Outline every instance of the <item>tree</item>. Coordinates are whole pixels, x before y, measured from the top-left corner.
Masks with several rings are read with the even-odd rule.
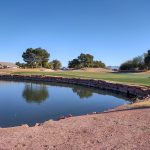
[[[21,63],[20,62],[16,62],[16,65],[20,67],[21,67]]]
[[[58,60],[53,60],[52,63],[53,69],[56,70],[60,69],[61,67],[61,62]]]
[[[88,67],[92,67],[93,65],[93,59],[94,57],[93,56],[89,54],[85,54],[81,53],[79,57],[78,55],[78,60],[80,63],[81,68]]]
[[[147,54],[145,56],[144,61],[147,68],[150,69],[150,50],[148,50]]]
[[[135,57],[131,60],[129,60],[127,61],[122,64],[121,63],[120,70],[141,70],[145,69],[144,56],[144,55]]]
[[[94,67],[97,68],[102,67],[100,68],[105,68],[105,64],[103,62],[99,61],[94,61],[94,57],[93,56],[89,54],[85,54],[81,53],[77,58],[72,60],[73,61],[69,61],[68,67],[71,68],[79,69],[84,68]]]
[[[125,62],[122,64],[121,63],[120,70],[133,70],[134,66],[133,67],[133,62],[134,61],[130,60]]]
[[[49,65],[49,69],[53,69],[53,62],[52,61],[48,63]]]
[[[93,61],[93,67],[96,68],[105,68],[106,67],[104,63],[100,61]]]
[[[45,49],[40,48],[32,49],[34,48],[29,48],[24,52],[23,52],[22,56],[24,61],[26,62],[28,66],[33,67],[43,66],[44,61],[45,62],[48,62],[50,55]]]
[[[50,62],[43,62],[42,65],[42,67],[50,69],[51,67],[51,66]]]
[[[25,68],[26,66],[26,64],[24,63],[16,62],[17,63],[15,64],[21,68]]]
[[[144,57],[142,56],[138,56],[134,58],[133,57],[132,64],[133,62],[133,67],[138,69],[139,70],[145,69],[144,68],[145,66],[144,61]]]
[[[71,61],[69,61],[68,67],[71,68],[80,69],[81,68],[80,63],[78,59],[74,59]]]

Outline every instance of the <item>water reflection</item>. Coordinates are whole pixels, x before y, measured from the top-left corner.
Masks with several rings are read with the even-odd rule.
[[[41,103],[46,100],[49,96],[48,90],[46,85],[42,84],[27,83],[25,86],[25,87],[22,94],[23,98],[27,101],[25,102],[32,103]]]
[[[52,83],[44,83],[47,85],[57,87],[62,87],[71,88],[73,92],[77,94],[80,98],[81,99],[85,98],[89,98],[93,96],[94,93],[102,95],[106,95],[113,96],[118,98],[123,99],[128,101],[131,100],[133,101],[135,98],[135,96],[133,95],[129,95],[115,91],[107,90],[103,90],[95,88],[82,86],[70,84],[60,83],[56,83],[50,82]]]
[[[72,91],[77,94],[80,98],[80,99],[92,97],[93,93],[92,91],[85,89],[87,88],[79,87],[74,87],[73,86]]]
[[[57,83],[53,83],[45,84],[47,83],[42,84],[34,82],[33,83],[27,82],[26,83],[24,89],[22,93],[23,98],[29,103],[41,103],[45,101],[45,100],[49,98],[49,92],[50,92],[47,87],[49,86],[60,87],[67,87],[72,89],[73,93],[77,94],[77,97],[78,95],[80,99],[86,99],[92,97],[94,93],[100,94],[103,95],[111,95],[116,97],[121,98],[128,100],[130,99],[126,97],[128,96],[126,95],[121,94],[121,95],[117,92],[110,91],[112,92],[110,92],[92,88],[85,87],[76,85],[66,84]]]
[[[88,114],[94,112],[102,112],[116,107],[125,104],[129,103],[128,98],[124,95],[118,93],[114,93],[98,89],[75,85],[69,84],[51,83],[31,82],[33,83],[28,82],[0,81],[0,110],[0,127],[6,127],[22,125],[23,124],[34,125],[37,123],[41,123],[50,119],[56,120],[62,116],[67,116],[70,114],[76,116]],[[84,102],[83,100],[84,97]]]

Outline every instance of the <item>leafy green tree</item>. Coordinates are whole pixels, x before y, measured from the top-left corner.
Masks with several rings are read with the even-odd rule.
[[[21,63],[20,62],[16,62],[16,65],[20,67],[21,65]]]
[[[53,61],[49,62],[49,69],[53,69],[53,62],[51,62]]]
[[[147,68],[150,69],[150,50],[148,50],[147,54],[145,56],[144,61]]]
[[[42,65],[42,67],[50,69],[51,67],[51,66],[50,62],[43,62]]]
[[[73,61],[69,61],[68,67],[71,68],[79,69],[84,68],[88,68],[93,67],[97,68],[102,67],[100,68],[105,68],[105,64],[103,62],[99,61],[94,61],[94,57],[93,56],[89,54],[85,54],[81,53],[77,58],[72,60]]]
[[[121,63],[120,70],[141,70],[145,69],[144,56],[143,54],[142,56],[138,56],[134,58],[131,60],[127,61],[122,64]]]
[[[41,68],[44,62],[48,62],[50,55],[45,49],[40,48],[32,49],[34,48],[29,48],[24,52],[23,52],[22,56],[24,61],[26,62],[28,66],[33,67],[37,67],[41,66]]]
[[[72,60],[73,61],[69,61],[68,67],[71,68],[79,69],[82,68],[88,68],[93,67],[97,68],[102,67],[100,68],[105,68],[105,64],[103,62],[99,61],[94,61],[94,57],[93,56],[89,54],[85,54],[81,53],[77,58]]]
[[[70,60],[68,66],[69,68],[80,69],[81,67],[80,63],[78,59],[74,59],[71,61]]]
[[[133,62],[133,67],[138,69],[139,70],[144,69],[145,66],[144,61],[144,57],[142,56],[138,56],[134,58],[133,57],[132,64]]]
[[[100,61],[93,61],[93,67],[96,68],[105,68],[106,67],[104,63]]]
[[[121,70],[133,70],[134,68],[133,62],[134,61],[130,60],[128,61],[127,61],[121,64],[120,69]]]
[[[93,65],[93,59],[94,57],[93,56],[89,54],[85,54],[81,53],[79,57],[78,55],[78,60],[80,63],[81,68],[88,67],[92,67]]]
[[[26,66],[26,64],[24,63],[16,62],[17,63],[15,64],[21,68],[25,68]]]
[[[52,63],[53,69],[56,70],[60,69],[62,65],[61,66],[61,62],[58,60],[53,60]]]

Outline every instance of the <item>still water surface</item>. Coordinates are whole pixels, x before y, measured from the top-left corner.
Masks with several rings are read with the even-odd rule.
[[[50,119],[54,119],[55,120],[62,116],[66,116],[70,114],[74,116],[81,115],[94,112],[102,112],[113,108],[123,104],[129,103],[128,99],[123,98],[118,95],[116,95],[102,91],[96,89],[73,85],[59,84],[49,83],[51,84],[39,83],[22,82],[4,81],[0,81],[0,127],[9,127],[16,126],[24,124],[32,125],[46,121]]]

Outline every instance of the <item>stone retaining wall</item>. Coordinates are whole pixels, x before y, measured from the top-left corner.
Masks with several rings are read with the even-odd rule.
[[[141,86],[131,85],[126,85],[119,83],[109,82],[101,80],[86,79],[74,78],[59,77],[43,76],[31,75],[33,76],[25,75],[0,75],[0,80],[9,80],[26,81],[35,81],[50,82],[63,83],[72,84],[81,85],[85,86],[92,87],[104,90],[109,90],[116,91],[127,94],[131,94],[144,99],[150,95],[150,87]]]

